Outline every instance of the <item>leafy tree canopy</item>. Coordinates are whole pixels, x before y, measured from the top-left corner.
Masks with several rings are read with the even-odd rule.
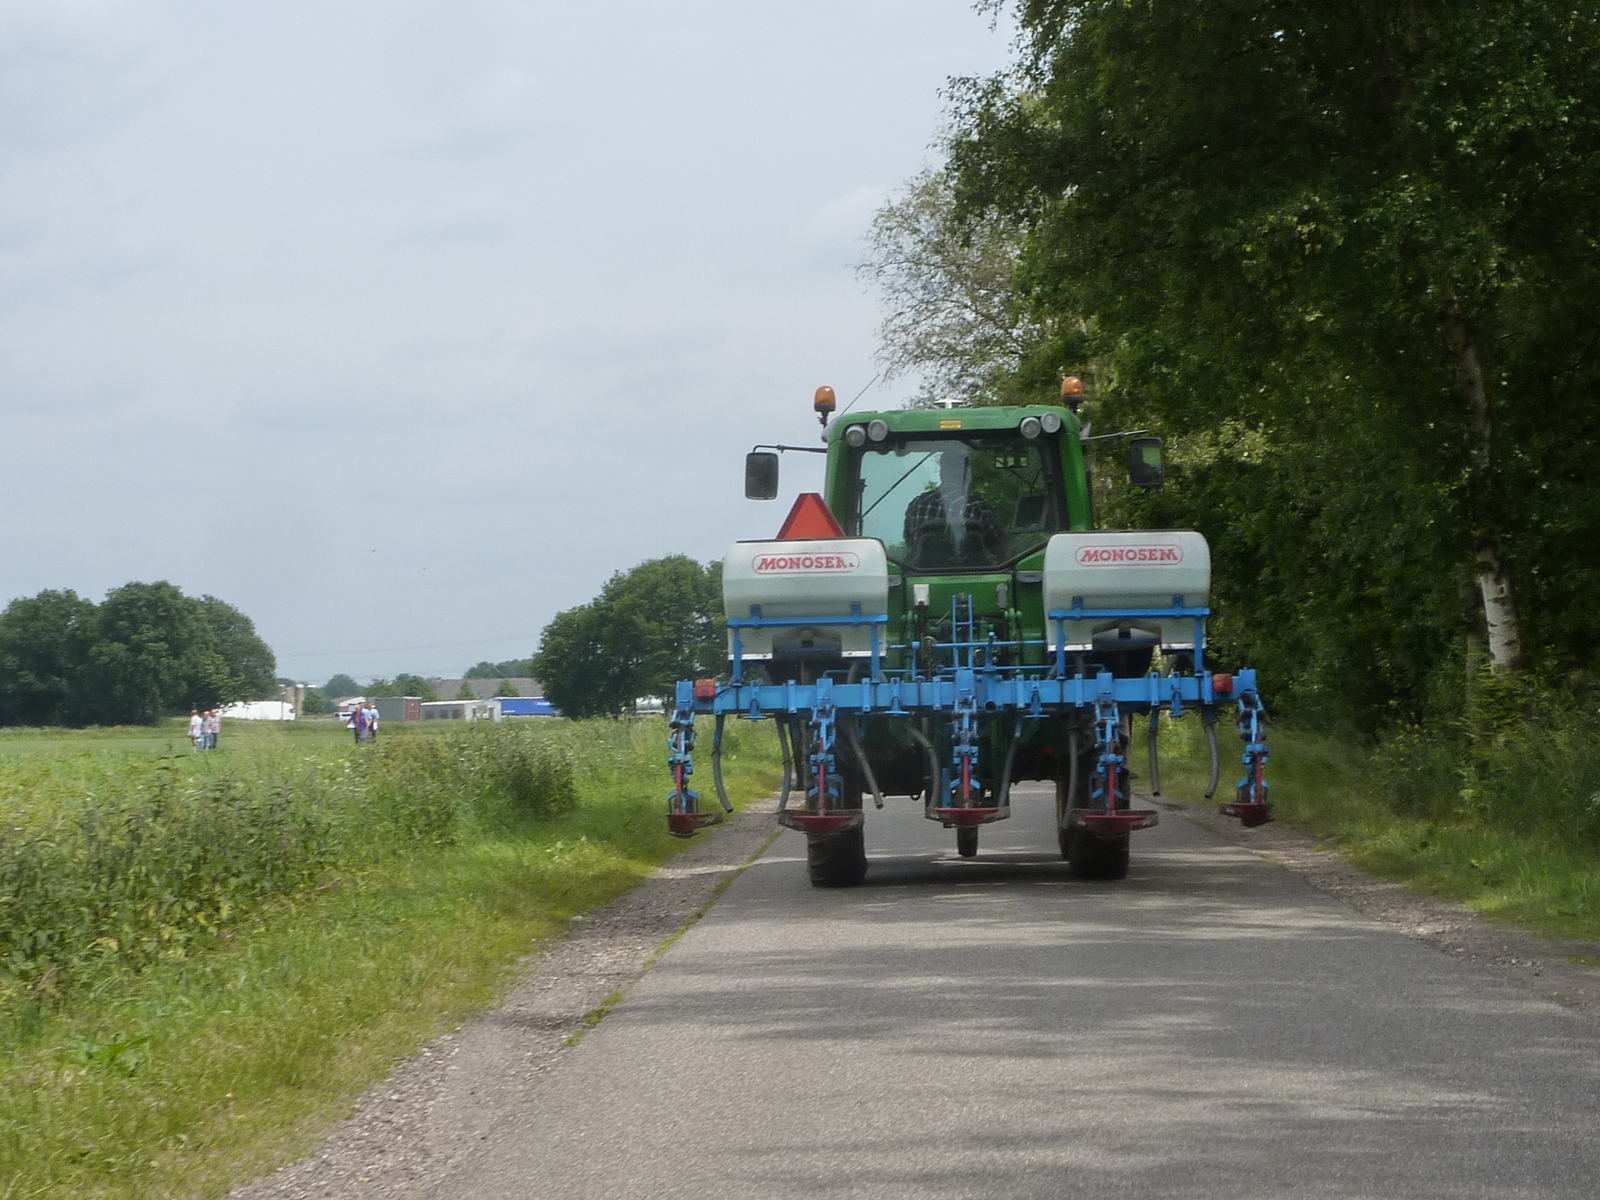
[[[361,685],[347,674],[338,673],[328,680],[321,690],[329,699],[354,696],[363,694]]]
[[[1600,299],[1600,12],[1542,0],[1490,6],[1471,0],[1358,0],[1338,7],[1306,0],[1022,0],[1018,62],[1001,76],[957,83],[947,162],[880,217],[870,272],[886,289],[889,364],[922,369],[980,400],[1049,399],[1063,373],[1086,377],[1096,431],[1149,425],[1168,437],[1173,483],[1163,494],[1114,497],[1103,519],[1196,525],[1209,535],[1216,558],[1215,634],[1224,660],[1254,659],[1292,702],[1366,727],[1444,702],[1476,653],[1503,665],[1593,666],[1600,651],[1587,600],[1600,582],[1600,489],[1588,455],[1600,432],[1600,348],[1592,318]]]
[[[540,649],[530,664],[547,697],[566,716],[620,715],[631,710],[637,698],[670,695],[676,680],[718,672],[725,661],[724,627],[721,615],[721,563],[704,566],[682,555],[647,561],[628,571],[614,574],[593,602],[558,614],[543,632]]]
[[[401,673],[392,680],[376,679],[365,690],[364,694],[369,697],[406,696],[418,697],[425,701],[435,701],[439,699],[436,691],[427,680],[414,674]]]
[[[276,661],[247,616],[215,597],[190,598],[168,582],[128,584],[109,593],[99,606],[70,592],[46,592],[12,601],[0,615],[0,722],[8,724],[146,723],[193,706],[210,709],[236,700],[276,695]]]

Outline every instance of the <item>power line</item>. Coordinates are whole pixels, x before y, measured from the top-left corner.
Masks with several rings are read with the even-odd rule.
[[[391,653],[499,644],[514,642],[536,642],[538,638],[525,635],[513,635],[499,638],[478,638],[460,642],[380,648],[347,649],[313,652],[281,652],[284,658],[318,657],[383,653]]]

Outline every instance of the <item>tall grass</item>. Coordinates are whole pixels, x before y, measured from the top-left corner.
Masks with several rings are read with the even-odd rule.
[[[215,755],[85,753],[71,736],[41,740],[24,760],[0,760],[7,854],[56,854],[84,878],[51,880],[50,899],[10,910],[51,935],[9,975],[10,997],[0,1008],[0,1196],[213,1196],[308,1150],[357,1095],[421,1042],[494,1000],[517,957],[576,913],[616,897],[683,844],[665,833],[665,722],[653,719],[386,731],[381,747],[360,750],[317,729],[240,731]],[[724,760],[736,805],[767,795],[776,783],[777,746],[764,727],[730,728]]]
[[[1381,743],[1373,759],[1374,774],[1395,809],[1426,820],[1475,823],[1565,840],[1600,851],[1600,699],[1586,689],[1548,687],[1523,674],[1497,678],[1484,672],[1469,690],[1466,714],[1458,720],[1407,725]]]
[[[568,812],[578,803],[570,747],[526,729],[481,724],[433,738],[393,738],[369,753],[247,754],[212,772],[193,769],[193,756],[162,755],[149,761],[81,758],[63,763],[37,760],[0,767],[0,1007],[24,997],[50,1002],[103,974],[189,957],[271,900],[321,885],[335,872],[350,869],[385,852],[452,843],[467,823],[503,828]]]
[[[1548,936],[1600,940],[1600,736],[1596,730],[1597,706],[1583,697],[1539,688],[1526,680],[1491,681],[1481,680],[1466,719],[1398,729],[1375,747],[1283,724],[1268,727],[1270,796],[1279,820],[1321,839],[1364,869],[1458,901]],[[1161,734],[1163,790],[1175,798],[1199,801],[1206,784],[1205,747],[1197,717],[1163,721]],[[1218,724],[1223,766],[1217,801],[1231,800],[1239,770],[1237,738],[1225,723]],[[1136,722],[1135,766],[1144,760],[1143,722]]]

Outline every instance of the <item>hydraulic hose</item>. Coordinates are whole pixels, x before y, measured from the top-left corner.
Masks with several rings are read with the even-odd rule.
[[[847,720],[839,722],[839,728],[844,735],[861,770],[863,777],[873,796],[875,807],[881,810],[884,806],[884,800],[874,774],[858,737],[854,720]]]
[[[802,721],[797,717],[790,722],[789,733],[796,781],[803,792],[808,796],[812,786],[812,778],[809,754],[810,745],[808,740],[802,738],[801,729]]]
[[[714,731],[712,755],[712,772],[717,796],[725,812],[730,814],[734,811],[725,789],[721,767],[722,742],[724,730],[725,714],[718,713],[716,717]]]
[[[1160,784],[1157,740],[1160,714],[1159,709],[1151,709],[1148,730],[1148,750],[1152,795],[1157,796],[1161,795]]]
[[[1068,746],[1069,768],[1067,799],[1067,808],[1071,808],[1077,796],[1079,769],[1079,759],[1077,733],[1076,729],[1070,729],[1068,735]]]
[[[927,757],[929,770],[928,784],[925,799],[925,807],[933,807],[935,797],[939,789],[940,773],[937,756],[928,738],[914,725],[907,725],[912,736],[922,747]]]
[[[1210,764],[1210,779],[1208,788],[1204,798],[1209,801],[1215,794],[1219,782],[1220,766],[1215,726],[1216,720],[1214,708],[1210,705],[1202,707],[1202,722],[1205,730],[1208,747]]]
[[[777,810],[782,811],[786,808],[791,788],[791,778],[792,764],[789,741],[785,722],[777,719],[776,726],[782,757],[783,783]]]
[[[1021,722],[1020,717],[1008,748],[1003,768],[1001,782],[1001,788],[997,798],[997,804],[1003,807],[1009,805],[1009,796],[1015,759],[1021,740]]]

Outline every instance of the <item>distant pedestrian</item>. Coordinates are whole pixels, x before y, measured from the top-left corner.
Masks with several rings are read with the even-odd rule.
[[[197,751],[204,749],[203,738],[204,740],[203,719],[196,708],[192,708],[189,723],[188,735],[193,747]]]
[[[357,702],[350,715],[350,727],[353,732],[355,742],[359,745],[365,743],[366,721],[364,702]]]
[[[220,711],[212,708],[206,715],[204,727],[206,742],[206,748],[214,751],[217,747],[218,736],[220,732]]]
[[[376,744],[380,717],[375,702],[369,700],[368,715],[368,738],[371,743]]]

